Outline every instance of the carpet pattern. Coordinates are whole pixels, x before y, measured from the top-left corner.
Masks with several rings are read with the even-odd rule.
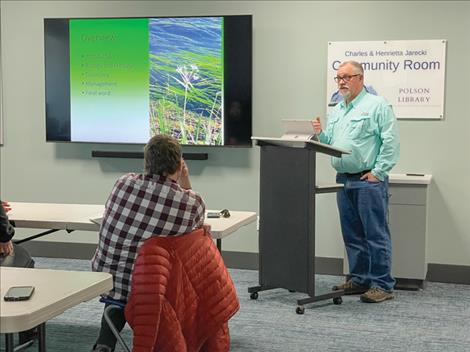
[[[384,351],[433,352],[441,351],[458,352],[470,352],[470,286],[427,282],[425,290],[415,291],[395,291],[396,299],[378,304],[367,304],[360,302],[358,296],[344,296],[342,305],[333,305],[331,300],[306,305],[305,315],[295,314],[296,299],[307,298],[305,294],[293,293],[280,289],[260,292],[258,300],[250,300],[247,288],[258,284],[258,271],[230,269],[240,299],[241,309],[230,321],[231,351],[290,351],[294,352],[327,351]],[[48,322],[46,328],[48,351],[86,352],[90,350],[98,332],[103,306],[97,299],[76,306]],[[44,258],[35,258],[37,268],[51,268],[67,270],[89,270],[90,262],[83,260]],[[320,294],[329,290],[331,286],[341,281],[341,277],[321,275],[316,276],[316,293]],[[130,343],[131,331],[126,327],[122,335]],[[24,350],[28,352],[36,351],[38,346],[34,345]]]

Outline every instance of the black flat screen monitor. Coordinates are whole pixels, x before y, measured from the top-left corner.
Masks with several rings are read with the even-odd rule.
[[[252,15],[238,15],[233,16],[118,18],[44,19],[45,47],[46,124],[46,141],[141,144],[145,144],[152,135],[167,134],[174,136],[184,145],[223,146],[251,146],[252,122]]]

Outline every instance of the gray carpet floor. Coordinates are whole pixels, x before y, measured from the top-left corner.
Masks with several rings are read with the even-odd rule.
[[[230,320],[231,351],[417,351],[429,352],[440,351],[459,352],[470,351],[470,286],[436,283],[427,283],[425,290],[415,291],[395,291],[396,299],[378,304],[369,304],[361,303],[356,295],[343,297],[343,305],[333,305],[330,300],[307,305],[304,316],[295,313],[296,299],[305,298],[305,294],[293,293],[280,289],[260,292],[258,300],[250,300],[247,288],[258,284],[258,271],[229,269],[237,289],[242,309]],[[47,323],[47,351],[85,352],[90,350],[98,331],[103,305],[96,299],[70,309]],[[70,270],[89,270],[89,262],[82,260],[35,258],[37,268],[52,268]],[[316,289],[318,294],[328,291],[331,286],[341,281],[342,277],[316,275]],[[131,331],[126,327],[123,335],[130,342]],[[38,346],[34,345],[24,351],[36,351]]]

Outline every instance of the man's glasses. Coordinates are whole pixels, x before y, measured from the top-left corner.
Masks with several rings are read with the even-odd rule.
[[[342,76],[335,76],[334,79],[336,83],[339,83],[341,81],[347,82],[351,81],[352,78],[356,76],[360,76],[362,74],[355,74],[353,75],[347,75],[340,77]]]

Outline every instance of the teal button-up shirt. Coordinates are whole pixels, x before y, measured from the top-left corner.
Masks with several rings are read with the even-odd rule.
[[[372,170],[372,174],[383,181],[399,158],[399,136],[396,118],[390,105],[384,98],[368,93],[363,89],[359,95],[347,105],[343,100],[333,109],[328,118],[326,129],[322,131],[319,137],[320,142],[351,151],[350,155],[344,155],[340,158],[332,157],[332,166],[340,173],[356,173],[366,170]]]

